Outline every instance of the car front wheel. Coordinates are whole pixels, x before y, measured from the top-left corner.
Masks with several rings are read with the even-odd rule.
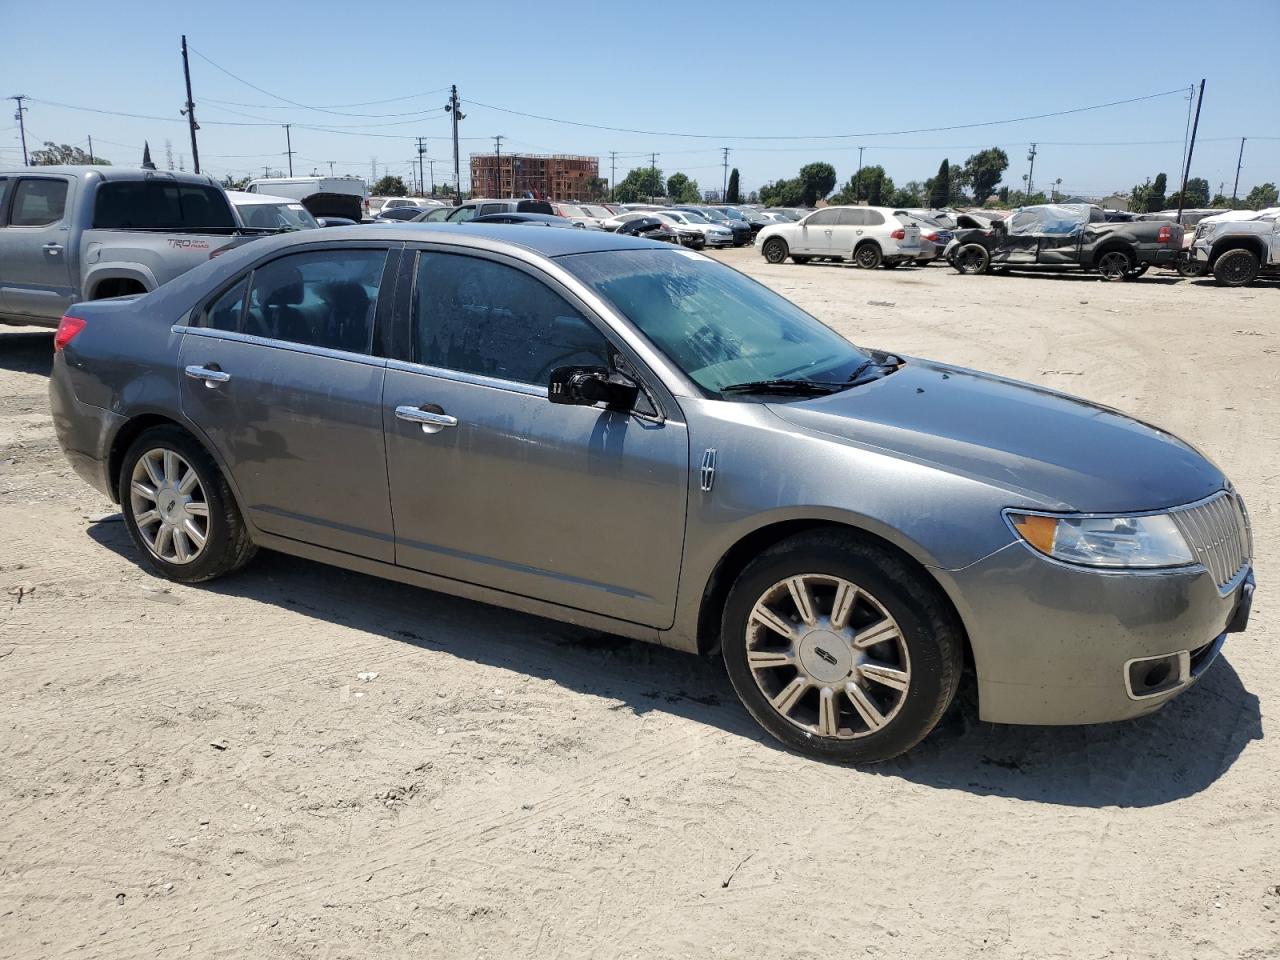
[[[1259,267],[1259,259],[1252,251],[1245,249],[1232,249],[1219,256],[1214,265],[1213,270],[1214,279],[1219,285],[1232,287],[1247,286],[1256,278]]]
[[[788,251],[787,244],[781,238],[771,238],[764,243],[762,250],[764,257],[768,263],[775,264],[780,264],[784,262],[788,255]]]
[[[931,731],[954,698],[960,680],[962,643],[958,626],[933,587],[903,559],[859,539],[838,534],[812,534],[792,538],[765,551],[743,571],[730,593],[723,619],[722,652],[731,681],[747,710],[770,734],[793,749],[813,757],[848,762],[871,762],[888,759],[910,750]]]
[[[126,451],[119,476],[119,496],[126,526],[145,563],[155,574],[177,582],[192,583],[212,579],[238,569],[252,558],[255,549],[229,487],[213,459],[189,434],[175,426],[161,426],[143,432]]]

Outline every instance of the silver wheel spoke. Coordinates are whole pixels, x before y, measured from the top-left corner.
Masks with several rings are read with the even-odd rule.
[[[830,619],[833,627],[837,629],[842,629],[846,626],[849,615],[858,596],[859,591],[857,587],[845,581],[840,581],[834,601]]]
[[[859,649],[866,649],[884,641],[898,638],[899,634],[897,625],[890,619],[887,618],[857,633],[853,640],[853,645]]]
[[[176,454],[166,449],[163,453],[163,471],[164,481],[169,484],[176,484],[179,473],[179,459]]]
[[[869,729],[873,732],[884,726],[886,719],[883,714],[862,688],[851,682],[845,686],[846,695]]]
[[[181,528],[187,539],[189,539],[197,550],[203,547],[206,541],[206,536],[197,526],[193,520],[187,519]]]
[[[823,687],[820,691],[818,724],[817,731],[820,736],[835,737],[839,732],[839,713],[836,703],[835,691],[829,687]]]
[[[185,532],[184,528],[178,527],[173,529],[172,534],[172,539],[176,558],[181,562],[187,562],[190,558],[191,552],[190,542]]]
[[[769,608],[760,603],[752,610],[752,618],[770,628],[784,637],[790,639],[794,637],[794,627]]]
[[[805,577],[794,577],[789,580],[787,585],[798,614],[806,625],[814,627],[817,623],[817,617],[813,597]]]
[[[774,668],[793,665],[795,656],[789,651],[748,650],[748,664],[753,670]]]
[[[168,552],[173,543],[173,529],[168,523],[161,523],[157,531],[153,545],[155,553],[163,559]]]
[[[208,506],[206,502],[202,501],[193,501],[186,504],[185,508],[187,513],[193,516],[197,516],[208,517]]]
[[[151,482],[152,487],[158,488],[164,484],[164,477],[156,463],[152,452],[148,452],[141,460],[144,469]]]
[[[789,714],[809,687],[809,682],[804,676],[797,676],[772,699],[771,703],[775,710],[784,715]]]
[[[139,514],[135,515],[134,519],[137,526],[139,527],[160,521],[160,515],[157,510],[151,509]]]
[[[188,465],[187,471],[178,485],[178,493],[184,496],[190,495],[193,489],[198,485],[199,479],[195,470]]]
[[[131,482],[131,491],[141,497],[154,503],[157,497],[157,491],[152,487],[139,481],[135,480]]]
[[[899,691],[906,691],[909,685],[909,674],[905,671],[887,664],[872,661],[860,664],[859,671],[863,677]]]

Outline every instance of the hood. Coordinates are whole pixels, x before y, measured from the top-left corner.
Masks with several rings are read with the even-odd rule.
[[[913,359],[889,376],[839,393],[800,402],[769,404],[773,414],[797,426],[1006,488],[1012,494],[1008,505],[1089,512],[1114,512],[1154,510],[1192,502],[1221,489],[1227,481],[1218,469],[1190,445],[1161,430],[1105,407],[1051,390],[961,368]]]

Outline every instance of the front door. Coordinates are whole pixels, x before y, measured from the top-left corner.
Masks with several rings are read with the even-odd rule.
[[[298,252],[268,262],[219,295],[184,336],[180,351],[183,412],[203,431],[228,466],[251,522],[264,532],[386,562],[395,559],[381,411],[386,359],[371,355],[373,331],[387,249],[366,247]]]
[[[0,314],[55,325],[75,298],[71,267],[73,252],[70,247],[67,213],[75,182],[67,177],[46,176],[9,178],[6,188],[0,190],[0,265]],[[2,217],[7,200],[8,218]]]
[[[798,245],[793,247],[793,252],[801,252],[806,255],[827,256],[838,255],[833,239],[833,229],[838,222],[840,210],[834,209],[822,209],[808,216],[802,223],[797,240]]]
[[[389,364],[383,409],[398,564],[418,570],[655,627],[671,625],[683,544],[689,461],[685,424],[606,408],[550,404],[546,387],[552,369],[567,365],[615,366],[615,347],[566,293],[521,264],[478,256],[422,251],[408,313],[413,327],[412,361]]]

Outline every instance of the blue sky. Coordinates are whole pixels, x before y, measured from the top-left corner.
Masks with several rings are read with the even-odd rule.
[[[980,123],[1142,97],[1208,81],[1192,173],[1231,190],[1240,136],[1248,137],[1240,189],[1280,178],[1280,75],[1275,64],[1280,8],[1277,0],[1144,4],[1082,1],[1071,5],[971,2],[959,5],[819,3],[511,3],[495,0],[473,5],[418,3],[197,4],[81,3],[46,4],[0,0],[6,54],[0,66],[0,95],[29,94],[28,143],[95,141],[95,152],[117,163],[136,164],[144,138],[163,166],[166,138],[190,170],[187,130],[177,112],[184,99],[178,37],[188,34],[203,169],[216,175],[285,167],[283,122],[293,123],[294,171],[369,174],[372,157],[393,173],[407,174],[416,136],[425,136],[438,181],[450,175],[449,119],[442,109],[452,82],[464,101],[462,167],[469,152],[491,151],[495,134],[504,135],[503,150],[599,155],[607,177],[609,151],[618,151],[618,178],[654,150],[666,175],[681,169],[706,187],[720,185],[722,145],[749,190],[818,159],[833,163],[842,183],[857,167],[859,145],[866,164],[881,163],[897,182],[930,177],[944,156],[956,163],[984,146],[1002,145],[1012,160],[1006,179],[1020,186],[1029,142],[1039,142],[1034,178],[1040,187],[1060,178],[1067,193],[1097,194],[1128,187],[1162,170],[1176,181],[1189,105],[1184,93],[1056,118],[895,136],[893,131]],[[0,123],[0,165],[20,161],[17,124],[7,108]],[[629,133],[524,117],[497,109],[660,134]],[[135,114],[173,120],[120,117],[93,110]]]

